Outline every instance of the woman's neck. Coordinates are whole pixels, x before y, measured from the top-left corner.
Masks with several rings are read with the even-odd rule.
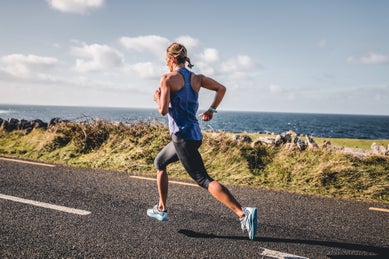
[[[185,64],[175,64],[173,67],[173,71],[176,70],[180,69],[181,68],[185,68]]]

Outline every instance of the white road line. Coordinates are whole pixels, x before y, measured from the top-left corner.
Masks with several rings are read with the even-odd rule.
[[[260,255],[272,258],[281,259],[308,259],[307,257],[303,257],[291,254],[281,252],[273,250],[268,250],[270,249],[262,248],[264,249],[261,253]]]
[[[173,181],[169,180],[169,183],[181,185],[183,185],[195,187],[199,187],[199,185],[190,183],[175,181]],[[138,176],[130,176],[130,178],[140,179],[142,180],[155,181],[158,179],[154,178]]]
[[[15,159],[0,157],[0,160],[8,161],[13,162],[29,164],[42,166],[51,167],[55,167],[55,165],[48,164],[44,163],[32,162],[23,160]]]
[[[51,204],[37,201],[30,200],[12,196],[0,194],[0,199],[3,199],[16,202],[27,204],[39,207],[55,210],[68,213],[80,215],[84,216],[87,215],[91,214],[91,212],[83,210],[77,209],[61,206]]]
[[[386,212],[389,213],[389,209],[379,208],[374,207],[370,207],[369,210],[382,212]]]

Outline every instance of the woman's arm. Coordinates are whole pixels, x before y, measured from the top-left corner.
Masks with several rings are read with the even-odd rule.
[[[165,75],[161,78],[160,83],[160,87],[155,91],[154,96],[154,100],[156,101],[158,110],[159,113],[164,116],[168,113],[169,108],[170,96],[170,89],[168,81],[168,77],[169,76]]]
[[[209,77],[203,76],[205,75],[200,75],[201,79],[201,87],[203,87],[209,90],[215,91],[215,96],[213,101],[208,110],[201,114],[200,115],[204,121],[207,121],[212,119],[214,111],[211,110],[216,110],[219,105],[223,99],[226,92],[226,87],[221,84],[215,80]]]

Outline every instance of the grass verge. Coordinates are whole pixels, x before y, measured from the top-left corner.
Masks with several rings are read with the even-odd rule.
[[[209,173],[213,178],[229,185],[241,185],[279,190],[312,195],[389,203],[389,158],[384,156],[370,156],[364,159],[359,159],[350,155],[324,149],[316,149],[301,151],[284,147],[269,147],[262,145],[253,146],[247,143],[241,143],[233,140],[233,134],[224,132],[216,133],[204,132],[204,140],[200,150]],[[146,175],[156,175],[153,162],[160,149],[170,141],[168,130],[164,124],[153,122],[138,122],[126,125],[103,121],[96,121],[87,123],[60,123],[45,130],[36,129],[26,136],[22,131],[14,131],[10,132],[0,131],[0,155],[79,167],[86,167],[120,171]],[[372,140],[327,139],[335,145],[360,148],[370,148]],[[169,166],[168,170],[172,178],[189,180],[188,175],[178,162]],[[378,144],[389,145],[389,140],[378,140]],[[319,143],[325,139],[314,139]],[[255,139],[255,134],[250,137]]]

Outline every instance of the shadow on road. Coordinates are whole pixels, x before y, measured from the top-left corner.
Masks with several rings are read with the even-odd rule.
[[[380,247],[365,245],[346,243],[328,241],[312,240],[291,239],[281,238],[261,237],[257,237],[252,241],[263,242],[288,243],[294,243],[310,245],[321,246],[344,249],[360,251],[368,252],[373,253],[380,257],[389,255],[389,248]],[[188,237],[195,238],[209,238],[213,239],[215,238],[235,240],[248,240],[248,237],[244,236],[224,236],[212,234],[196,232],[191,230],[181,229],[177,232]],[[338,258],[336,255],[329,258]]]

